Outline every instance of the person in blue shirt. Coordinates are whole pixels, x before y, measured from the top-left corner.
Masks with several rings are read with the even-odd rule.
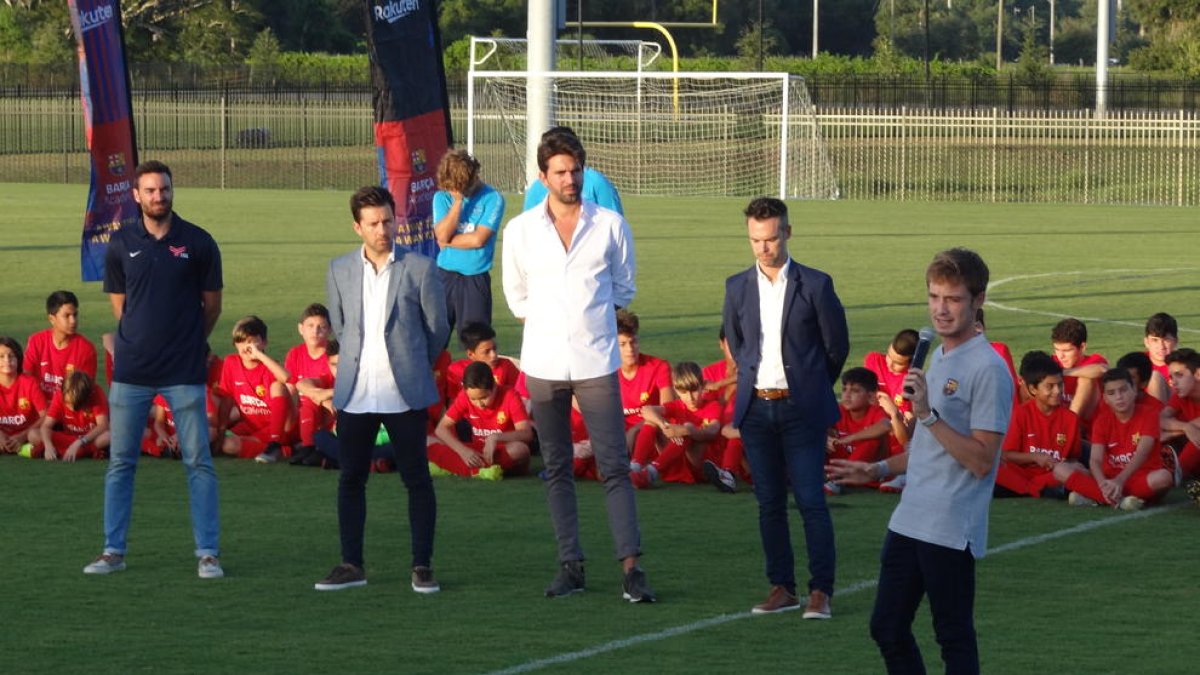
[[[583,186],[581,197],[585,200],[624,215],[623,208],[617,188],[613,184],[604,174],[590,166],[585,166],[583,174]],[[541,180],[536,180],[528,186],[525,195],[523,210],[527,211],[545,200],[548,194],[548,189]],[[542,140],[551,135],[562,134],[578,138],[574,131],[569,127],[560,126],[549,129],[542,136]]]
[[[435,233],[440,250],[436,260],[446,294],[449,327],[464,326],[476,322],[492,324],[492,298],[490,272],[493,262],[496,235],[505,211],[505,201],[502,194],[480,180],[480,163],[464,150],[451,150],[444,155],[437,170],[438,191],[433,198],[433,214]]]

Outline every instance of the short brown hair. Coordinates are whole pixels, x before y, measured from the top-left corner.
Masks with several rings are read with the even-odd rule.
[[[1088,334],[1086,326],[1082,321],[1072,317],[1068,317],[1063,319],[1054,326],[1051,333],[1051,343],[1068,343],[1081,348],[1088,340]]]
[[[395,202],[390,192],[381,186],[367,186],[359,189],[352,196],[350,200],[350,207],[355,224],[360,222],[361,209],[365,207],[378,207],[389,206],[395,214]]]
[[[232,340],[235,345],[244,342],[253,337],[258,337],[265,341],[268,339],[268,331],[267,326],[263,320],[255,315],[248,315],[238,320],[232,330]]]
[[[94,381],[89,374],[81,370],[75,370],[66,376],[62,385],[63,401],[66,405],[76,410],[81,406],[88,404],[91,399],[94,387]]]
[[[586,165],[586,153],[580,140],[576,136],[560,132],[554,133],[547,132],[542,138],[537,150],[537,161],[539,169],[543,173],[547,170],[549,161],[552,157],[564,154],[572,156],[578,163],[582,167]]]
[[[142,176],[148,174],[164,174],[173,182],[173,178],[171,170],[165,163],[155,160],[150,160],[138,164],[134,172],[134,186],[137,187]]]
[[[640,322],[638,317],[635,313],[623,308],[616,311],[615,315],[618,335],[637,336],[640,326]]]
[[[681,361],[673,366],[671,370],[672,380],[672,386],[681,391],[694,391],[703,387],[704,381],[702,370],[699,365],[694,362],[688,361]]]
[[[468,194],[472,192],[479,182],[480,163],[465,150],[461,149],[455,149],[447,152],[442,158],[437,169],[437,183],[439,188]]]
[[[990,273],[986,264],[976,252],[962,247],[957,247],[937,253],[926,270],[926,284],[933,282],[963,283],[973,298],[985,292],[988,285]]]
[[[781,225],[788,225],[788,210],[786,204],[780,199],[765,196],[753,199],[744,210],[745,218],[761,221],[776,217],[780,219]]]

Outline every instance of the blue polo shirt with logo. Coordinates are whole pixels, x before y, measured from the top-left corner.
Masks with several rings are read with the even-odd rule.
[[[155,239],[140,220],[114,233],[106,251],[104,293],[125,294],[124,308],[114,340],[114,382],[156,387],[205,383],[207,342],[204,328],[203,291],[220,291],[223,287],[220,251],[210,234],[173,213],[170,231],[161,240]]]

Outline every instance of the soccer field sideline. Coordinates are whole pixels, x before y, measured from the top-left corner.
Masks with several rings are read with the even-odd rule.
[[[491,672],[486,675],[513,675],[541,670],[548,667],[565,664],[640,645],[655,642],[744,619],[755,618],[766,620],[767,618],[744,611],[720,615],[651,633],[604,643],[586,649],[563,653],[555,656],[539,659]],[[988,550],[986,559],[999,554],[1041,544],[1050,541],[1137,519],[1147,518],[1189,505],[1189,501],[1085,522],[1065,529],[1020,539]],[[878,578],[858,581],[846,587],[836,589],[835,597],[841,597],[877,587]]]

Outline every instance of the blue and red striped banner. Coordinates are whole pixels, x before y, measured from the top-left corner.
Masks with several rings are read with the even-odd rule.
[[[446,84],[438,29],[436,0],[364,0],[374,99],[375,139],[382,185],[390,191],[396,202],[396,216],[399,227],[397,244],[434,258],[438,251],[432,220],[432,200],[436,189],[436,170],[451,141]]]
[[[140,217],[140,210],[132,198],[131,181],[137,159],[128,73],[126,62],[119,0],[67,0],[70,16],[77,43],[81,96],[87,143],[91,159],[90,187],[84,220],[81,248],[81,274],[83,281],[103,280],[105,251],[111,234]]]

